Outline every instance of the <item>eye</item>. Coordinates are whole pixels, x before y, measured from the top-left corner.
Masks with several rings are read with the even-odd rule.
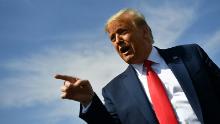
[[[110,38],[110,39],[113,43],[115,40],[115,35],[112,35]]]
[[[113,42],[115,42],[117,34],[118,36],[119,34],[119,36],[127,34],[129,30],[125,28],[121,28],[119,29],[114,33],[110,36],[110,40]]]

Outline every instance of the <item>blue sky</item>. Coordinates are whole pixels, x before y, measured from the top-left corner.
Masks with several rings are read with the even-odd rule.
[[[176,45],[194,43],[199,44],[209,55],[216,64],[220,66],[219,50],[220,42],[220,12],[219,1],[215,0],[206,1],[204,0],[141,0],[79,0],[0,0],[0,58],[1,56],[0,66],[0,124],[25,124],[29,123],[34,124],[86,124],[82,120],[78,118],[79,108],[79,103],[72,101],[60,99],[60,87],[63,82],[52,78],[56,73],[67,74],[90,80],[94,89],[101,98],[101,88],[115,76],[124,70],[127,66],[118,56],[114,50],[104,30],[105,21],[114,13],[120,9],[129,7],[141,11],[145,16],[152,29],[156,46],[163,48],[171,47]]]

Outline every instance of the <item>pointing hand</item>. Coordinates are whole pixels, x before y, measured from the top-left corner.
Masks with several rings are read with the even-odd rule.
[[[74,100],[79,102],[83,105],[86,106],[91,102],[94,95],[94,92],[90,83],[88,80],[82,80],[78,78],[70,76],[64,75],[56,75],[55,78],[58,79],[64,80],[64,84],[65,85],[61,86],[61,92],[62,92],[61,96],[63,99],[67,99]]]

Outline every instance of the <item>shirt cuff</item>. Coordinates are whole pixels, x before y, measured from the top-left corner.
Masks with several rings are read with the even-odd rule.
[[[82,105],[82,112],[83,114],[87,112],[92,103],[91,101],[86,107]]]

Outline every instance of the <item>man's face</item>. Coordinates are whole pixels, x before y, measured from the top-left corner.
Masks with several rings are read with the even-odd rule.
[[[135,26],[130,19],[125,19],[121,18],[123,19],[113,21],[108,24],[108,33],[111,41],[116,50],[120,56],[126,63],[131,64],[136,64],[143,63],[145,58],[146,59],[149,55],[150,53],[152,48],[150,32],[149,31],[145,26],[139,27]]]

